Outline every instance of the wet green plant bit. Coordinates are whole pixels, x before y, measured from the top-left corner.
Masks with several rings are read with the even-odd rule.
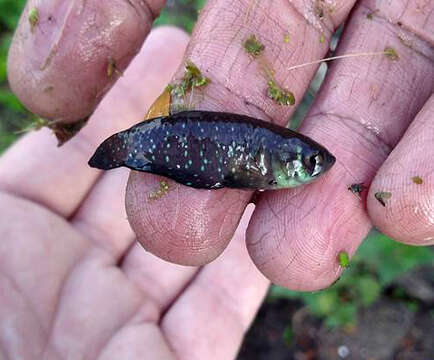
[[[198,87],[204,87],[210,83],[210,79],[202,75],[200,69],[191,61],[187,59],[185,67],[185,71],[183,80],[178,84],[169,84],[167,88],[173,94],[177,96],[185,96],[185,94],[193,88]]]
[[[362,183],[354,183],[356,184],[351,184],[348,188],[348,190],[352,192],[355,195],[360,198],[361,198],[361,193],[367,189],[367,187]]]
[[[187,83],[191,84],[190,88],[193,87],[198,87],[205,86],[210,82],[210,78],[204,77],[199,69],[192,61],[188,60],[186,63],[186,68],[185,79]]]
[[[285,34],[283,40],[284,43],[289,43],[290,39],[290,38],[289,34]]]
[[[39,14],[38,9],[34,7],[35,8],[30,9],[28,19],[30,24],[31,32],[34,32],[35,27],[36,27],[39,22]]]
[[[315,12],[319,19],[323,19],[324,17],[324,11],[322,7],[318,4],[315,8]]]
[[[321,34],[319,40],[319,41],[322,45],[325,41],[325,37],[324,34]]]
[[[169,84],[166,86],[166,91],[170,92],[169,93],[173,90],[174,86],[175,85]]]
[[[378,9],[376,9],[376,10],[368,12],[366,15],[366,17],[368,20],[372,20],[374,15],[374,14],[378,12]]]
[[[107,71],[107,75],[110,79],[112,77],[115,71],[116,67],[116,63],[114,59],[110,56],[108,58]]]
[[[270,98],[280,105],[285,106],[294,105],[295,103],[295,98],[292,92],[284,90],[279,87],[274,80],[268,80],[267,96]]]
[[[419,176],[416,176],[412,177],[412,180],[414,183],[419,185],[423,183],[423,179]]]
[[[244,47],[247,53],[253,56],[253,57],[257,57],[262,54],[263,50],[264,52],[265,46],[260,42],[259,42],[255,35],[252,34],[244,43]]]
[[[113,57],[109,56],[107,62],[108,60],[107,67],[107,75],[110,79],[114,74],[117,74],[119,76],[123,76],[123,73],[117,66],[116,60]]]
[[[390,60],[395,61],[399,60],[399,56],[395,49],[391,47],[386,47],[384,50],[384,52],[385,56],[389,58]]]
[[[44,127],[48,126],[49,122],[50,121],[42,118],[37,118],[29,125],[20,130],[16,131],[15,134],[19,134],[26,133],[30,131],[35,131],[39,130]]]
[[[390,192],[376,192],[374,196],[380,203],[381,204],[385,207],[386,205],[386,201],[390,199],[392,195]]]
[[[169,190],[169,185],[167,181],[162,180],[162,181],[159,182],[159,188],[155,191],[149,194],[149,199],[151,200],[155,200],[159,199],[167,194]]]
[[[344,268],[348,268],[350,263],[350,259],[348,253],[344,251],[340,251],[338,254],[338,261],[340,266]]]

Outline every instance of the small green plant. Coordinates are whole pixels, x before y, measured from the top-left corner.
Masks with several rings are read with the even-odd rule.
[[[344,251],[340,251],[338,254],[338,261],[340,266],[344,268],[348,268],[350,264],[350,259],[348,253]]]
[[[0,0],[0,120],[0,154],[9,146],[14,142],[19,135],[14,132],[28,126],[32,118],[29,112],[23,107],[19,101],[7,86],[7,56],[12,37],[13,32],[15,28],[25,4],[26,0]]]
[[[274,80],[268,80],[267,96],[272,99],[278,104],[284,106],[291,106],[295,104],[295,98],[293,93],[287,90],[285,90],[278,86]]]
[[[351,261],[349,267],[335,284],[327,289],[313,293],[292,291],[278,286],[273,286],[268,299],[281,298],[299,299],[307,305],[312,314],[324,319],[327,326],[334,327],[355,324],[357,310],[370,305],[377,300],[386,286],[399,276],[418,265],[433,263],[432,249],[421,247],[413,247],[398,243],[378,232],[373,231],[363,243]]]
[[[258,40],[254,34],[252,34],[244,43],[244,48],[247,53],[254,57],[257,57],[261,55],[265,48],[265,46]]]

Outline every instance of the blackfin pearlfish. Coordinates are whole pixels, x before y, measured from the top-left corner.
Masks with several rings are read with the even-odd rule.
[[[293,187],[311,182],[331,168],[335,161],[334,156],[321,145],[307,137],[283,127],[243,115],[218,112],[194,111],[186,111],[165,117],[159,117],[139,123],[129,129],[113,135],[104,141],[98,148],[89,162],[90,166],[105,170],[124,166],[131,169],[165,176],[187,186],[205,189],[216,189],[225,187],[243,189],[277,189]]]

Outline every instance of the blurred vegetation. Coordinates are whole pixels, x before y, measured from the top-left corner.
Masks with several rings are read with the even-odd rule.
[[[336,283],[327,289],[316,292],[298,292],[275,286],[270,291],[269,300],[281,298],[286,298],[302,300],[309,308],[310,312],[314,315],[324,319],[327,325],[331,327],[349,325],[354,325],[356,321],[356,314],[358,309],[373,304],[390,284],[394,280],[401,275],[417,266],[424,264],[433,264],[433,252],[431,248],[410,246],[395,242],[374,229],[360,247],[341,277]],[[407,303],[411,307],[413,303]]]
[[[166,0],[166,6],[154,23],[154,26],[165,25],[172,25],[180,27],[191,33],[193,29],[195,23],[197,19],[198,14],[206,2],[206,0]]]
[[[394,279],[415,266],[430,262],[432,263],[433,253],[429,248],[412,247],[396,243],[380,233],[374,231],[366,240],[351,261],[350,266],[344,273],[339,281],[329,289],[314,293],[304,293],[296,292],[275,286],[271,289],[269,300],[280,298],[300,299],[309,306],[311,313],[323,318],[328,325],[335,326],[354,323],[357,310],[362,307],[372,304],[390,283]],[[6,67],[7,52],[13,32],[26,0],[0,0],[0,153],[10,145],[18,136],[14,131],[24,128],[31,118],[30,113],[25,110],[18,100],[8,89]],[[164,24],[171,24],[179,26],[191,32],[197,17],[198,12],[206,0],[168,0],[167,5],[156,22],[156,26]],[[299,107],[290,122],[290,127],[297,128],[313,101],[327,70],[327,66],[323,63]],[[293,337],[292,333],[288,330],[284,335],[288,342]],[[336,47],[338,35],[333,41]]]
[[[17,98],[11,93],[7,85],[7,54],[14,30],[19,19],[22,9],[25,4],[25,0],[0,0],[0,153],[5,149],[19,136],[13,132],[23,128],[31,115],[21,104]]]

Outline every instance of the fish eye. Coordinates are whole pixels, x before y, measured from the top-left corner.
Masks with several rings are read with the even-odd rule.
[[[304,159],[304,163],[311,177],[314,177],[320,174],[322,167],[323,160],[323,156],[319,153],[314,153],[307,156]]]

